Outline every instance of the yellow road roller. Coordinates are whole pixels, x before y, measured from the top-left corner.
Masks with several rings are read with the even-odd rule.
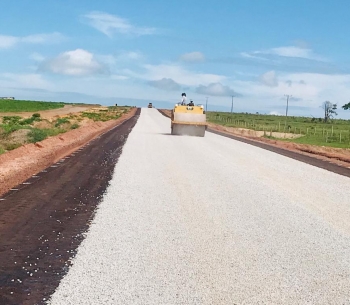
[[[205,137],[205,130],[207,129],[206,116],[204,108],[202,105],[195,106],[191,100],[191,103],[187,105],[176,104],[172,111],[171,118],[171,135],[185,135],[190,136]]]

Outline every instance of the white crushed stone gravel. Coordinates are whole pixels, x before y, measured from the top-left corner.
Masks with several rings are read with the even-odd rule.
[[[85,240],[80,246],[73,265],[52,297],[50,304],[246,304],[350,304],[350,195],[348,178],[242,143],[209,133],[203,138],[170,136],[170,121],[153,109],[142,109],[141,117],[127,140],[108,189],[99,208]]]

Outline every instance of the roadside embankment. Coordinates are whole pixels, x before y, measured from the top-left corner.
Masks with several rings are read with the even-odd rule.
[[[238,137],[248,139],[254,142],[262,142],[268,145],[276,147],[306,155],[319,159],[331,162],[343,167],[350,167],[350,149],[336,148],[294,143],[275,139],[270,139],[263,136],[263,131],[262,134],[257,134],[257,132],[253,130],[239,128],[227,127],[221,125],[208,122],[208,130],[218,131],[224,134],[230,135],[234,135]],[[161,113],[165,116],[170,117],[171,115],[171,110],[163,109],[159,109],[160,113]]]
[[[21,183],[42,170],[70,154],[98,136],[104,133],[135,115],[137,108],[133,108],[127,113],[123,115],[118,119],[105,122],[94,122],[85,126],[65,133],[57,136],[51,137],[35,144],[27,144],[7,153],[0,155],[0,195],[3,195],[15,186]]]

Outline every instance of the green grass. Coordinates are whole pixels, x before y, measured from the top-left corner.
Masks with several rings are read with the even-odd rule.
[[[29,112],[40,111],[45,110],[56,109],[64,107],[65,103],[59,102],[47,102],[37,101],[15,100],[6,100],[0,99],[0,112]]]
[[[21,144],[19,143],[6,143],[5,146],[4,152],[7,151],[13,150],[21,146]]]
[[[115,119],[118,119],[123,114],[129,111],[131,107],[125,106],[110,106],[112,107],[108,107],[108,111],[104,110],[100,110],[100,112],[96,112],[92,113],[88,112],[84,112],[81,116],[86,117],[94,121],[107,121]]]
[[[54,136],[61,133],[66,132],[66,130],[60,128],[60,124],[69,123],[69,120],[65,118],[60,118],[56,121],[55,128],[39,129],[32,126],[34,122],[41,121],[40,114],[34,113],[32,117],[23,119],[19,116],[4,116],[2,119],[2,124],[0,124],[0,140],[6,140],[1,144],[5,147],[1,148],[5,151],[12,150],[22,145],[10,143],[6,141],[13,132],[22,129],[30,129],[28,136],[28,142],[33,143],[39,142],[50,136]]]
[[[28,135],[28,139],[30,143],[34,143],[39,142],[44,140],[50,136],[53,136],[66,132],[66,130],[57,128],[45,129],[32,128],[29,134]]]
[[[71,124],[70,118],[81,122],[82,117],[75,115],[63,118],[59,118],[54,122],[49,124],[50,128],[36,128],[35,122],[41,121],[40,113],[35,113],[29,118],[23,118],[19,116],[5,116],[0,119],[0,154],[18,147],[22,145],[21,143],[13,143],[11,136],[12,132],[22,129],[26,129],[30,130],[25,141],[30,143],[34,143],[42,141],[51,136],[57,135],[79,127],[78,123]],[[5,112],[36,111],[63,107],[66,103],[37,102],[23,101],[0,100],[0,112]],[[95,121],[106,121],[119,118],[124,113],[128,112],[131,107],[114,107],[109,107],[107,111],[101,111],[97,113],[83,113],[82,116],[87,117]]]
[[[207,121],[229,127],[244,128],[259,131],[265,131],[269,136],[269,132],[283,132],[303,135],[302,137],[295,139],[282,139],[285,141],[303,144],[344,148],[350,148],[350,120],[335,119],[325,124],[321,118],[299,117],[290,117],[286,118],[281,116],[240,113],[207,112]]]
[[[79,124],[75,123],[71,125],[70,129],[75,129],[79,128]]]
[[[57,120],[55,124],[55,127],[59,127],[61,125],[66,123],[70,123],[70,121],[66,118],[61,118],[57,119]]]
[[[23,119],[19,116],[4,116],[2,119],[2,124],[0,124],[0,126],[2,130],[2,136],[6,136],[17,130],[22,129],[27,129],[32,127],[30,125],[34,123],[34,122],[41,121],[40,114],[35,113],[29,118]]]
[[[345,139],[344,137],[340,143],[340,134],[334,134],[334,137],[329,137],[326,141],[326,139],[319,136],[310,135],[306,135],[302,137],[295,139],[287,140],[290,142],[301,144],[306,144],[320,146],[324,146],[338,148],[350,148],[350,139],[349,134],[347,134]]]

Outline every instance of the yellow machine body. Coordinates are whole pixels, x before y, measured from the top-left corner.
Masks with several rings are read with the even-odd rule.
[[[193,136],[204,137],[207,126],[206,119],[206,115],[203,106],[174,105],[175,106],[172,112],[171,121],[171,134],[176,135],[184,135]]]

